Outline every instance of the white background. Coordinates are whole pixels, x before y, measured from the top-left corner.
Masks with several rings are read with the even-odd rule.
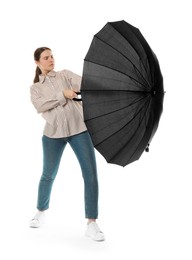
[[[149,260],[192,259],[192,212],[191,205],[192,201],[191,136],[192,129],[191,118],[192,105],[191,96],[191,77],[192,71],[191,56],[191,12],[190,1],[165,0],[167,1],[144,0],[101,0],[93,1],[35,0],[31,1],[19,0],[6,0],[1,3],[0,10],[0,44],[1,98],[0,105],[1,137],[0,219],[1,259],[58,259],[111,259]],[[37,47],[46,46],[51,48],[56,60],[56,70],[69,69],[82,75],[83,61],[93,37],[106,23],[119,20],[124,20],[139,28],[158,57],[164,78],[164,84],[166,92],[163,113],[158,130],[151,144],[149,153],[144,153],[139,161],[125,167],[108,164],[98,152],[96,152],[100,187],[100,208],[99,223],[106,236],[106,242],[96,243],[83,237],[86,223],[84,216],[83,182],[77,161],[69,146],[65,150],[57,178],[54,185],[50,207],[47,213],[47,225],[41,229],[30,229],[27,224],[36,212],[37,185],[41,174],[42,162],[41,137],[45,121],[36,112],[30,101],[29,88],[34,77],[35,67],[32,54]]]

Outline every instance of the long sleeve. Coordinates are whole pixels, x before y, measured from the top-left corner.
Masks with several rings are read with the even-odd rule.
[[[46,112],[47,111],[51,109],[55,108],[60,105],[61,106],[66,104],[66,99],[64,96],[62,91],[61,91],[57,93],[49,93],[45,96],[46,95],[41,94],[41,91],[33,85],[30,90],[31,95],[31,99],[32,103],[36,109],[38,113]]]
[[[39,82],[32,85],[30,89],[31,99],[32,103],[36,109],[38,113],[42,113],[42,117],[45,119],[46,123],[44,129],[43,134],[51,138],[58,138],[70,136],[75,135],[82,132],[87,130],[83,117],[83,111],[81,102],[76,102],[70,99],[65,98],[64,91],[68,89],[72,89],[77,92],[79,92],[81,83],[81,77],[74,73],[70,71],[66,70],[56,72],[54,71],[49,72],[46,76],[40,75]]]
[[[69,70],[63,70],[62,73],[64,73],[64,76],[67,77],[67,78],[69,85],[68,87],[72,88],[74,91],[79,92],[80,92],[81,83],[82,77],[77,74],[76,74]]]

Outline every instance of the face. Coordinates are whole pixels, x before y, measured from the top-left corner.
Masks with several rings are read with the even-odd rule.
[[[36,61],[37,66],[40,68],[43,74],[47,74],[49,72],[54,69],[54,60],[52,52],[50,50],[46,50],[42,52],[40,57],[39,61]]]

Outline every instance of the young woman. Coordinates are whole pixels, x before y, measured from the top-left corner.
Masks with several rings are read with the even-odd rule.
[[[35,228],[40,227],[44,220],[45,211],[49,208],[50,197],[53,183],[58,171],[61,158],[65,147],[68,143],[72,148],[79,162],[83,176],[85,189],[84,190],[85,216],[88,220],[86,230],[86,235],[97,241],[102,241],[105,239],[103,234],[95,221],[98,217],[98,185],[96,164],[94,148],[88,132],[84,123],[83,117],[82,106],[81,102],[74,101],[73,99],[77,97],[76,92],[80,92],[81,77],[68,70],[54,71],[54,59],[51,49],[45,47],[41,47],[35,50],[34,55],[35,62],[37,66],[34,82],[30,89],[31,96],[31,100],[38,113],[42,113],[43,117],[46,121],[42,139],[43,149],[43,172],[39,182],[37,206],[38,211],[30,223],[30,226]]]

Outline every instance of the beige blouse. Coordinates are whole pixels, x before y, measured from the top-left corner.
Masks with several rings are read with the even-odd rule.
[[[46,76],[40,75],[40,81],[32,85],[30,89],[31,96],[31,100],[36,109],[38,113],[42,113],[42,115],[46,122],[44,129],[43,134],[51,138],[55,138],[68,137],[82,132],[87,130],[86,126],[84,122],[83,113],[82,103],[68,99],[64,97],[63,90],[72,88],[75,91],[79,92],[81,84],[81,77],[78,75],[68,70],[64,70],[56,72],[54,71],[49,72]]]

